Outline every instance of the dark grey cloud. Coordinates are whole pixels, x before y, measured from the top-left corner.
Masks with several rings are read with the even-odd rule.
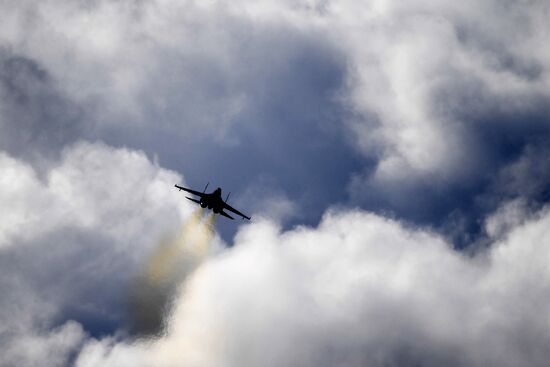
[[[12,155],[40,165],[58,157],[61,150],[65,145],[85,136],[86,131],[92,127],[84,124],[85,108],[68,98],[65,94],[39,62],[20,55],[15,54],[7,48],[0,48],[0,87],[1,109],[2,113],[0,119],[0,145],[2,149]]]

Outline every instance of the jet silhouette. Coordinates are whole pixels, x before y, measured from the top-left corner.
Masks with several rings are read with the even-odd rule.
[[[211,193],[205,193],[208,186],[208,183],[202,193],[188,188],[182,187],[176,184],[175,187],[179,189],[180,191],[183,190],[199,197],[200,199],[191,198],[186,196],[187,199],[192,201],[200,205],[201,207],[211,209],[214,213],[222,215],[232,220],[235,219],[225,212],[224,213],[224,209],[228,210],[240,216],[244,219],[250,220],[251,218],[240,212],[226,203],[228,199],[230,194],[228,194],[225,202],[222,198],[221,193],[222,192],[221,188],[217,188],[216,190]]]

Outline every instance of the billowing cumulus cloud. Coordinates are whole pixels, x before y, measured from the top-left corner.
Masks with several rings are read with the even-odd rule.
[[[272,220],[259,220],[240,229],[231,248],[215,252],[196,267],[172,290],[173,306],[167,310],[164,333],[142,339],[130,338],[125,304],[133,280],[138,279],[163,234],[177,230],[182,219],[190,215],[190,208],[174,198],[171,185],[181,177],[150,162],[142,153],[95,144],[79,143],[63,151],[61,162],[47,174],[44,182],[36,177],[29,165],[6,155],[2,159],[2,168],[34,197],[28,198],[4,177],[3,184],[13,210],[2,248],[2,363],[6,365],[147,366],[159,365],[224,366],[282,365],[328,366],[337,365],[417,365],[486,366],[545,365],[550,334],[547,313],[549,282],[548,249],[550,216],[547,209],[528,215],[519,203],[510,203],[487,220],[487,233],[494,239],[489,247],[469,256],[456,250],[437,233],[362,211],[329,211],[317,227],[298,227],[285,232]],[[44,210],[39,222],[32,222],[32,214]]]
[[[381,137],[383,143],[383,159],[378,166],[376,174],[381,179],[391,179],[396,176],[438,174],[445,178],[464,175],[493,161],[480,153],[493,153],[503,141],[486,141],[485,130],[498,135],[511,130],[521,134],[522,127],[548,121],[522,121],[527,114],[545,113],[543,120],[548,118],[548,112],[543,105],[548,96],[548,68],[550,61],[546,52],[541,50],[542,34],[547,32],[548,26],[543,20],[550,10],[545,2],[535,2],[527,6],[519,3],[507,4],[496,2],[463,2],[459,6],[446,2],[432,3],[382,1],[371,4],[384,4],[382,9],[371,6],[372,21],[357,19],[353,23],[364,30],[364,38],[355,40],[356,72],[350,82],[354,87],[352,95],[355,105],[368,113],[374,113],[378,124],[358,124],[360,141],[367,150]]]
[[[128,301],[131,287],[146,259],[162,236],[178,230],[183,218],[189,215],[192,208],[175,199],[175,193],[166,189],[182,179],[176,173],[162,169],[149,161],[143,153],[81,142],[63,151],[60,163],[40,179],[31,166],[3,153],[0,158],[0,192],[1,208],[0,245],[1,283],[0,339],[2,346],[2,365],[35,365],[45,359],[45,364],[61,365],[88,332],[92,334],[129,330],[132,321],[128,317]]]
[[[411,365],[490,366],[545,365],[550,332],[544,305],[548,302],[548,235],[550,99],[549,6],[547,1],[333,1],[235,1],[231,3],[163,0],[133,1],[9,1],[0,2],[0,357],[0,365],[34,366],[159,365],[217,366],[298,365],[306,366]],[[173,187],[184,175],[189,186],[201,189],[207,182],[232,192],[230,203],[254,217],[253,223],[218,221],[193,208]]]
[[[525,222],[512,228],[486,252],[468,256],[456,251],[440,237],[429,231],[407,228],[398,222],[363,212],[328,213],[318,228],[300,228],[284,233],[271,222],[261,222],[246,227],[237,236],[236,245],[203,263],[182,289],[165,336],[149,342],[117,343],[112,340],[88,341],[77,359],[76,366],[108,365],[223,366],[289,365],[312,366],[386,366],[390,365],[411,366],[514,366],[518,365],[545,366],[548,359],[547,345],[550,338],[547,307],[550,285],[548,261],[549,215],[546,209]]]
[[[520,203],[510,203],[487,220],[487,233],[494,239],[490,246],[470,256],[460,252],[436,233],[362,211],[329,211],[317,227],[299,227],[286,232],[269,220],[260,220],[241,228],[232,247],[212,254],[173,289],[174,305],[167,314],[164,334],[136,340],[129,337],[128,302],[133,282],[139,278],[163,235],[176,232],[183,218],[189,217],[191,208],[177,200],[170,186],[181,177],[152,163],[141,153],[100,144],[78,143],[63,151],[61,161],[41,180],[27,163],[4,154],[2,158],[3,219],[11,225],[2,228],[2,364],[7,365],[134,365],[312,365],[501,365],[543,365],[547,362],[546,346],[550,337],[546,308],[549,285],[548,265],[549,217],[547,208],[529,215]]]

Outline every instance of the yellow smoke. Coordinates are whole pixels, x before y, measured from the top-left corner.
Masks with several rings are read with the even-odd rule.
[[[179,273],[176,268],[183,263],[197,263],[203,260],[207,253],[209,248],[209,244],[213,237],[214,233],[215,214],[211,213],[203,221],[204,209],[199,207],[184,224],[183,222],[181,229],[174,237],[163,240],[151,257],[147,267],[147,278],[152,284],[161,283],[165,281],[173,281],[175,276]]]
[[[195,247],[193,249],[198,256],[202,259],[206,256],[209,248],[209,244],[213,236],[215,229],[215,224],[217,216],[213,213],[210,213],[205,220],[201,229],[198,240],[193,243]]]
[[[143,271],[137,279],[130,296],[130,311],[133,315],[135,332],[147,335],[157,335],[162,332],[169,314],[172,301],[179,287],[187,276],[203,261],[208,252],[210,243],[215,233],[214,227],[216,215],[212,213],[204,217],[204,208],[198,208],[182,225],[177,233],[161,241],[150,257]]]

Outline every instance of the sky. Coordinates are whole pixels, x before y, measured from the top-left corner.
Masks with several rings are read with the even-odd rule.
[[[220,367],[275,366],[546,366],[550,356],[550,161],[550,3],[545,0],[409,0],[270,0],[200,1],[174,0],[5,0],[0,5],[0,366],[152,366]],[[185,199],[174,183],[201,190],[207,185],[231,193],[230,204],[253,218],[250,222],[215,217]]]

